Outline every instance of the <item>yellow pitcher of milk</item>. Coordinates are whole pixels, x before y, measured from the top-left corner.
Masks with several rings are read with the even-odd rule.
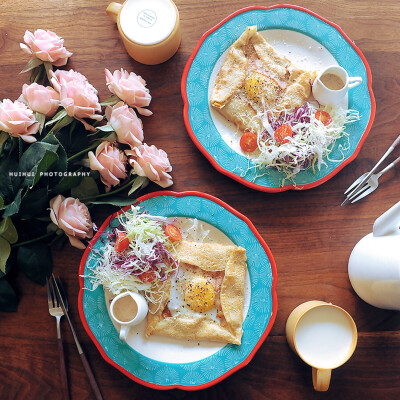
[[[110,18],[117,23],[119,32],[126,50],[133,59],[144,64],[151,65],[159,64],[166,61],[174,55],[178,49],[181,41],[181,33],[178,8],[171,0],[127,0],[122,4],[114,2],[109,4],[106,11]]]

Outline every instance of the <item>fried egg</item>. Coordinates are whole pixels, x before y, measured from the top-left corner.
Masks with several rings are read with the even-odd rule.
[[[252,71],[248,76],[246,80],[245,86],[245,90],[247,97],[256,103],[260,105],[264,102],[265,104],[269,103],[270,99],[277,99],[280,89],[278,85],[275,80],[264,74],[257,72]]]
[[[171,279],[172,286],[168,303],[168,308],[172,316],[183,315],[194,317],[206,316],[219,323],[221,321],[217,317],[218,310],[216,305],[218,296],[217,292],[219,284],[217,280],[212,275],[207,273],[199,268],[186,264],[181,264],[177,275]]]

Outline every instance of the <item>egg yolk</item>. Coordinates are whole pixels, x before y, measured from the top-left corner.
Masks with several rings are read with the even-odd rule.
[[[268,83],[268,78],[263,75],[259,73],[255,72],[252,72],[246,81],[245,88],[247,94],[249,98],[257,102],[260,102],[263,95],[264,89],[265,87]]]
[[[187,284],[185,290],[184,295],[184,299],[191,309],[197,312],[202,312],[210,310],[213,307],[215,299],[215,291],[214,287],[211,282],[204,277],[195,277]]]

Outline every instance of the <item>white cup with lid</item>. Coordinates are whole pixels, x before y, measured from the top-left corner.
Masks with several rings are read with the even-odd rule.
[[[116,296],[112,301],[110,305],[110,313],[113,319],[121,326],[120,333],[120,339],[124,340],[126,341],[130,328],[141,323],[147,315],[148,311],[148,305],[144,297],[140,294],[127,291]]]
[[[125,47],[129,55],[135,60],[144,64],[151,65],[159,64],[166,61],[174,55],[178,49],[181,41],[181,33],[178,9],[172,0],[127,0],[122,4],[115,2],[110,3],[106,11],[110,18],[117,23],[119,32]]]

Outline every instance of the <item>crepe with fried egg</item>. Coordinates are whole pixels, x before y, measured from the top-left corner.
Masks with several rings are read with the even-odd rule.
[[[260,133],[263,129],[261,116],[268,110],[279,114],[282,110],[290,111],[304,104],[311,94],[311,86],[317,74],[316,71],[307,71],[300,68],[283,56],[278,54],[272,46],[258,33],[256,26],[249,26],[245,31],[231,46],[216,79],[210,101],[212,106],[227,119],[235,124],[242,131],[249,130],[255,133]]]
[[[241,247],[211,243],[201,243],[186,241],[182,241],[177,248],[177,256],[179,263],[179,273],[175,276],[170,276],[166,283],[164,283],[157,302],[149,305],[150,312],[147,320],[146,337],[156,334],[184,339],[216,341],[237,344],[241,344],[246,272],[246,250]]]

